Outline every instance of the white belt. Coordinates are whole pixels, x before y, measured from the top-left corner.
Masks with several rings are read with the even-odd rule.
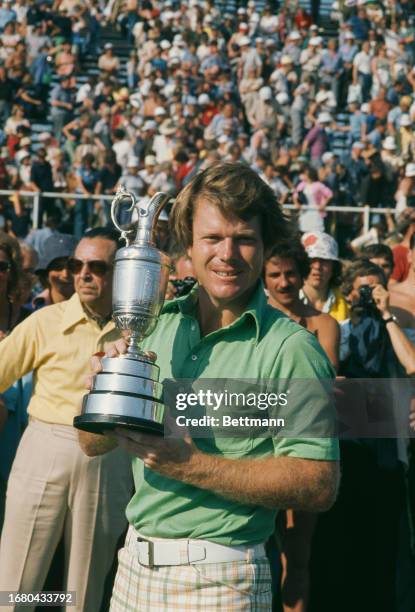
[[[139,563],[148,567],[161,566],[173,566],[195,564],[205,564],[222,562],[243,561],[251,561],[251,560],[265,557],[265,549],[263,544],[252,546],[244,546],[230,547],[214,543],[204,540],[188,540],[184,539],[178,540],[157,540],[144,538],[135,534],[133,541],[133,548],[136,552]]]

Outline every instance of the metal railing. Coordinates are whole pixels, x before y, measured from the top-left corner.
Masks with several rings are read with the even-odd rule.
[[[24,197],[28,197],[32,199],[32,217],[33,229],[37,229],[41,198],[65,199],[82,199],[104,201],[112,201],[115,195],[97,195],[93,194],[87,195],[78,193],[44,192],[23,191],[15,190],[0,190],[0,196],[12,196],[17,194]],[[395,208],[372,208],[368,206],[357,207],[345,206],[336,206],[334,205],[325,207],[325,212],[336,212],[358,214],[362,215],[363,219],[363,231],[366,232],[370,230],[370,214],[380,214],[384,215],[391,214],[396,214]],[[282,207],[286,210],[297,210],[294,204],[286,204]],[[311,210],[316,211],[316,208],[302,205],[301,211]]]

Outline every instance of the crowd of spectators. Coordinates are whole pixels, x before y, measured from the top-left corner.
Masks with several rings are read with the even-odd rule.
[[[12,2],[6,0],[0,7],[0,188],[15,190],[15,196],[1,198],[0,223],[17,236],[24,237],[32,226],[31,199],[18,194],[19,190],[113,195],[120,183],[143,198],[161,189],[175,196],[197,171],[218,160],[242,161],[251,165],[272,188],[282,202],[296,205],[301,231],[328,230],[339,242],[341,255],[350,254],[350,242],[362,232],[362,214],[324,213],[326,205],[388,207],[396,210],[396,216],[371,215],[372,234],[364,240],[371,242],[394,230],[397,214],[413,204],[415,193],[415,143],[412,127],[415,116],[414,90],[415,31],[411,3],[404,0],[383,2],[346,0],[333,5],[332,18],[338,21],[337,35],[328,38],[297,1],[287,0],[259,9],[255,0],[243,4],[233,13],[224,12],[212,1],[187,3],[147,1],[101,3],[97,1]],[[41,198],[37,224],[41,226],[44,212],[59,208],[67,231],[79,237],[86,228],[110,222],[107,202],[85,199]],[[111,42],[101,43],[102,28],[119,30],[132,49],[126,64]],[[92,57],[96,70],[84,78]],[[41,132],[33,130],[34,123],[51,127]]]

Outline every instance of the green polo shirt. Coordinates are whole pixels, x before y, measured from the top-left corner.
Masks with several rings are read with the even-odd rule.
[[[260,283],[244,313],[230,325],[202,337],[196,316],[197,288],[185,297],[166,303],[155,331],[143,343],[143,349],[155,351],[160,369],[160,381],[167,379],[325,379],[333,378],[334,372],[324,352],[314,336],[267,303],[262,284]],[[140,459],[133,459],[133,469],[136,491],[127,508],[127,519],[141,533],[149,537],[202,539],[233,546],[265,542],[274,530],[277,509],[273,510],[228,500],[212,492],[165,477],[146,467]],[[338,442],[333,438],[290,439],[279,436],[265,438],[248,436],[236,439],[228,437],[194,440],[204,452],[217,453],[231,459],[280,455],[321,460],[338,460]]]

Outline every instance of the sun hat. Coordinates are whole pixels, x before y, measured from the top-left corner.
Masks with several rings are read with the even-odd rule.
[[[316,258],[330,260],[339,261],[338,250],[338,245],[335,239],[327,233],[315,231],[316,232],[308,232],[304,233],[301,239],[303,245],[309,258]]]

